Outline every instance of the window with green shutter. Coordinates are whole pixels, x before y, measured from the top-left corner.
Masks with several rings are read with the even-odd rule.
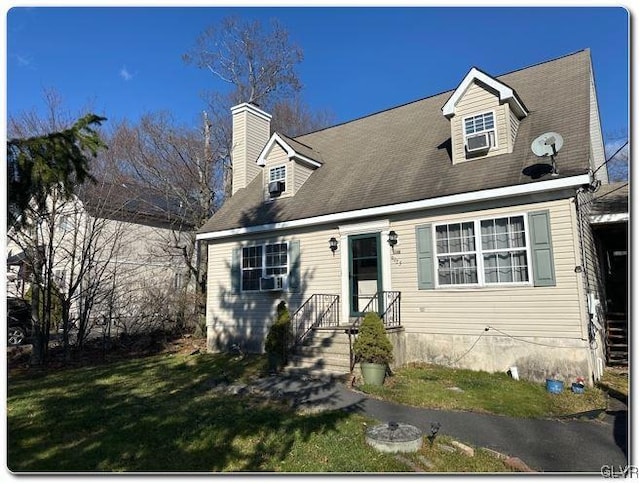
[[[258,244],[232,249],[231,274],[232,289],[234,293],[247,292],[258,292],[268,290],[287,290],[298,293],[300,285],[299,264],[299,241],[265,244]]]
[[[524,214],[519,214],[489,218],[481,218],[452,223],[430,224],[416,227],[418,285],[419,289],[433,289],[437,287],[517,285],[555,286],[555,274],[551,241],[551,235],[548,210]]]

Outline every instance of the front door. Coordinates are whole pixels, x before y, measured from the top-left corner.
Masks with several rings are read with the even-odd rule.
[[[368,309],[367,306],[374,296],[382,290],[382,283],[380,257],[380,233],[359,235],[349,237],[349,275],[350,297],[350,316],[361,316],[365,310],[379,312],[377,299]]]

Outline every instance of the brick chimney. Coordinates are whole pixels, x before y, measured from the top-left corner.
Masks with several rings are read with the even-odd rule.
[[[261,168],[256,162],[260,153],[267,143],[270,137],[270,123],[272,116],[252,104],[243,103],[231,108],[232,118],[232,146],[231,157],[233,170],[232,185],[232,195],[249,184],[260,173]]]

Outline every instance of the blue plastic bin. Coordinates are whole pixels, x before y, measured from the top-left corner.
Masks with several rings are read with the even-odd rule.
[[[547,391],[554,394],[558,394],[562,392],[564,388],[564,384],[562,381],[553,379],[547,379],[546,381],[546,385]]]

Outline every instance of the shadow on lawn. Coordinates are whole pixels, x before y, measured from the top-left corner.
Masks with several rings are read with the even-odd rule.
[[[243,387],[234,383],[223,388],[215,377],[224,370],[232,382],[251,365],[256,365],[254,357],[231,363],[232,358],[197,355],[184,358],[156,357],[133,360],[119,364],[61,372],[46,378],[22,379],[10,385],[8,411],[8,467],[13,472],[173,472],[184,473],[222,471],[273,471],[286,458],[297,443],[306,441],[313,435],[333,431],[350,414],[340,411],[318,413],[294,412],[296,408],[331,406],[338,394],[327,390],[335,383],[299,380],[295,386],[280,388],[266,378],[245,387],[246,391],[235,395],[231,390]]]

